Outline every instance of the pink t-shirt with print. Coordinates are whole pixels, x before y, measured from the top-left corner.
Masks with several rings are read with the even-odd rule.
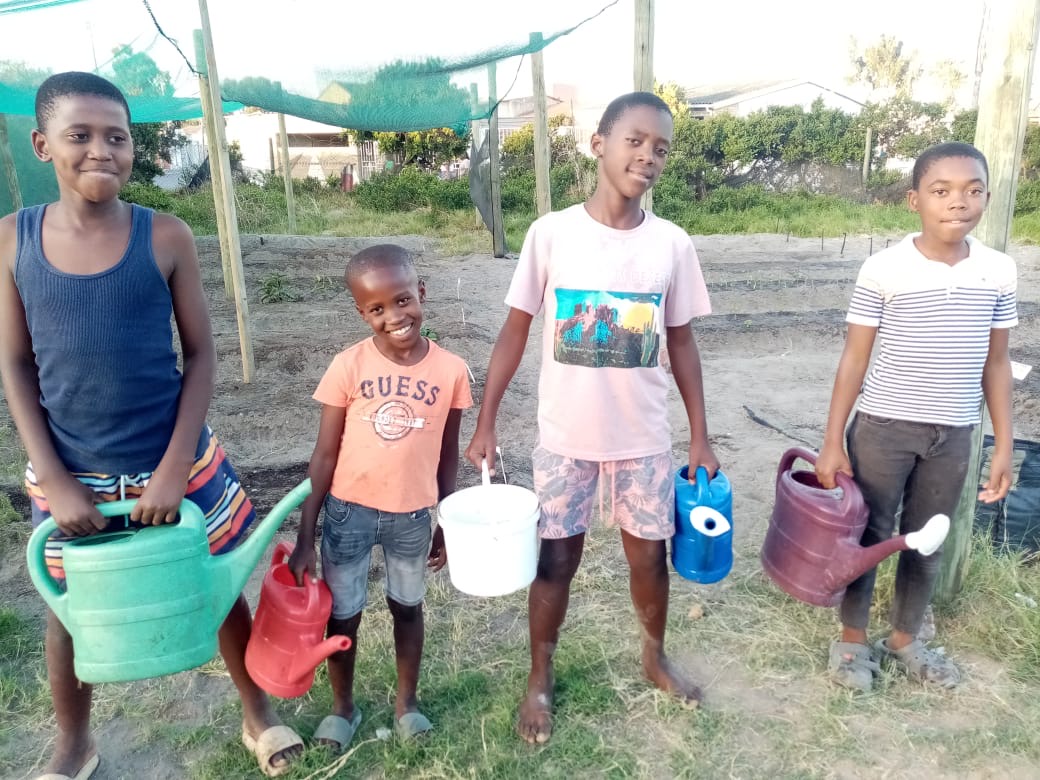
[[[596,222],[581,204],[539,218],[529,229],[505,302],[534,316],[544,310],[543,349],[539,388],[538,420],[541,445],[552,452],[578,459],[598,461],[623,460],[657,454],[672,449],[667,408],[668,376],[659,360],[666,327],[683,325],[711,310],[697,255],[689,235],[672,223],[646,212],[643,222],[632,230],[617,230]]]
[[[428,354],[417,364],[404,367],[383,357],[370,337],[336,355],[312,396],[321,403],[346,409],[346,420],[330,491],[336,498],[388,512],[412,512],[435,505],[438,499],[437,475],[444,427],[449,411],[473,406],[466,365],[460,358],[430,341]]]

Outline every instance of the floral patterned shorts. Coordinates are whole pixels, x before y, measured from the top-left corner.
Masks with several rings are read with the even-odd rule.
[[[588,531],[594,503],[598,495],[599,513],[607,527],[617,524],[634,537],[650,540],[664,540],[674,536],[674,471],[670,452],[635,459],[603,462],[575,459],[554,453],[540,446],[533,451],[533,482],[541,507],[539,532],[542,539],[557,539],[575,536]],[[609,510],[604,510],[604,492],[610,503]]]

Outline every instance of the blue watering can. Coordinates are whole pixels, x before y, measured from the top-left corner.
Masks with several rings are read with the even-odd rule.
[[[721,470],[709,481],[707,471],[701,466],[696,471],[696,484],[691,484],[688,479],[688,466],[684,466],[677,471],[675,479],[675,501],[676,533],[672,541],[672,562],[675,569],[684,578],[703,584],[715,583],[728,575],[733,563],[732,540],[732,489],[728,479]]]

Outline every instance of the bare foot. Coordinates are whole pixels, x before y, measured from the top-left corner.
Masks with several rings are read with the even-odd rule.
[[[701,689],[686,678],[663,653],[644,652],[643,664],[645,677],[660,689],[676,697],[681,703],[690,708],[697,708],[703,696]]]
[[[97,753],[96,747],[92,737],[88,736],[83,740],[63,737],[60,732],[56,740],[55,749],[50,760],[44,769],[44,774],[51,773],[73,777],[77,775],[80,771]]]
[[[554,683],[551,667],[546,674],[536,676],[533,671],[529,676],[527,692],[519,707],[519,715],[517,727],[518,734],[529,744],[544,744],[550,738],[552,731],[552,707]]]

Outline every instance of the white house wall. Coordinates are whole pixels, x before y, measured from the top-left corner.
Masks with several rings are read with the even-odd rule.
[[[757,111],[762,111],[772,106],[801,106],[805,111],[809,111],[816,100],[821,97],[825,108],[837,109],[849,114],[858,114],[862,106],[857,102],[812,84],[800,84],[762,94],[734,100],[727,105],[716,104],[713,113],[730,113],[743,118]]]

